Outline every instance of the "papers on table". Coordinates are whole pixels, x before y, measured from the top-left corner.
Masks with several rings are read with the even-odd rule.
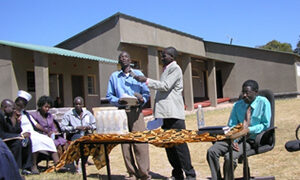
[[[222,135],[228,133],[230,131],[230,127],[228,126],[206,126],[198,129],[198,134],[206,133],[207,132],[211,134],[218,134]]]

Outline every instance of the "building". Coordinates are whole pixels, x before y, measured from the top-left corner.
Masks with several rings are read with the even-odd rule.
[[[134,63],[147,76],[154,79],[158,79],[162,70],[162,66],[159,60],[160,52],[164,47],[173,46],[179,51],[179,57],[176,62],[182,67],[184,78],[184,98],[188,110],[192,110],[194,102],[200,99],[209,99],[214,107],[216,106],[218,97],[224,97],[235,98],[239,95],[242,83],[248,79],[254,79],[258,81],[262,89],[266,88],[270,89],[279,95],[299,94],[300,90],[300,63],[299,65],[300,56],[292,53],[277,52],[253,48],[223,44],[213,42],[205,41],[201,38],[160,25],[146,21],[120,13],[118,13],[76,35],[58,44],[57,47],[104,57],[112,59],[117,58],[119,53],[124,50],[129,52]],[[106,71],[108,75],[117,69],[103,65],[100,70]],[[106,85],[100,87],[100,96],[104,98],[106,91]],[[104,76],[100,77],[100,82],[107,82],[109,77]],[[153,104],[154,91],[151,91],[151,98]]]
[[[76,95],[82,95],[86,100],[86,107],[100,106],[100,99],[105,97],[109,75],[119,68],[117,62],[110,59],[116,59],[121,51],[129,52],[136,68],[142,70],[145,75],[158,80],[162,70],[162,65],[160,61],[160,53],[163,48],[170,46],[175,47],[179,53],[177,62],[183,70],[184,84],[184,99],[188,110],[192,110],[196,101],[207,99],[211,101],[212,106],[217,106],[217,98],[225,97],[236,98],[240,93],[242,83],[249,78],[258,81],[261,89],[270,89],[277,95],[298,95],[300,91],[300,58],[299,54],[272,51],[206,41],[201,38],[160,25],[120,13],[116,14],[60,43],[55,47],[47,47],[45,51],[41,51],[42,48],[29,48],[24,43],[21,47],[5,42],[0,42],[0,51],[1,75],[0,82],[9,85],[1,88],[0,98],[13,97],[18,89],[28,90],[35,87],[34,98],[47,93],[54,97],[62,96],[66,106],[72,105],[72,98]],[[56,51],[56,47],[60,50],[65,49],[67,55]],[[151,104],[153,101],[155,91],[151,91]],[[35,79],[35,84],[30,79]],[[36,98],[32,103],[33,108]],[[5,68],[7,63],[9,68]]]
[[[1,101],[6,98],[14,100],[17,95],[17,91],[22,89],[29,92],[33,98],[28,105],[28,109],[35,109],[38,98],[43,95],[49,95],[54,98],[59,97],[63,100],[65,106],[69,107],[73,105],[73,97],[80,96],[84,97],[86,105],[89,109],[94,106],[99,106],[100,102],[99,89],[100,84],[99,77],[99,66],[102,64],[117,64],[117,61],[85,54],[53,47],[49,47],[4,41],[0,41],[0,70],[1,74],[0,81],[1,85],[0,98]]]

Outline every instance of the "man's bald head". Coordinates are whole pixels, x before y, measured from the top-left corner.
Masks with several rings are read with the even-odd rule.
[[[11,115],[13,112],[15,108],[15,104],[12,100],[8,99],[4,99],[1,103],[1,109],[3,110],[6,115]]]

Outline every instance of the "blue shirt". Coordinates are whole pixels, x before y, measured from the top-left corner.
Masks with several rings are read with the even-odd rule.
[[[256,96],[255,100],[251,103],[251,117],[249,129],[250,139],[255,139],[257,134],[268,128],[269,128],[271,119],[271,109],[270,102],[264,97],[260,96]],[[250,106],[242,100],[240,100],[235,103],[229,119],[228,126],[232,127],[240,123],[244,122],[247,109]]]
[[[149,94],[149,90],[146,84],[136,81],[130,74],[126,75],[121,69],[121,71],[117,71],[113,73],[110,77],[108,84],[107,93],[106,97],[109,99],[110,103],[116,106],[121,106],[118,102],[119,98],[123,97],[125,93],[126,94],[130,96],[134,96],[134,93],[140,93],[143,97],[144,101],[144,105],[148,100],[150,95]],[[144,75],[141,71],[137,70],[131,70],[135,73],[133,74],[144,76]]]

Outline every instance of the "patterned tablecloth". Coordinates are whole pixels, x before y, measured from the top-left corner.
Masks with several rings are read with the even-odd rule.
[[[69,147],[64,153],[61,157],[59,163],[55,166],[50,168],[45,172],[53,172],[54,170],[58,170],[66,164],[70,163],[79,159],[80,157],[80,143],[84,143],[84,156],[92,156],[95,165],[99,170],[106,165],[104,150],[104,145],[100,143],[114,143],[112,144],[107,144],[107,149],[108,155],[112,149],[120,143],[131,142],[137,142],[148,143],[158,147],[162,147],[164,148],[171,147],[177,144],[197,142],[210,142],[223,140],[243,130],[242,124],[240,124],[230,130],[226,135],[212,135],[208,133],[197,134],[197,130],[179,130],[173,129],[169,130],[157,129],[149,131],[137,132],[133,132],[126,134],[91,134],[87,136],[84,136],[77,140],[72,142]]]

